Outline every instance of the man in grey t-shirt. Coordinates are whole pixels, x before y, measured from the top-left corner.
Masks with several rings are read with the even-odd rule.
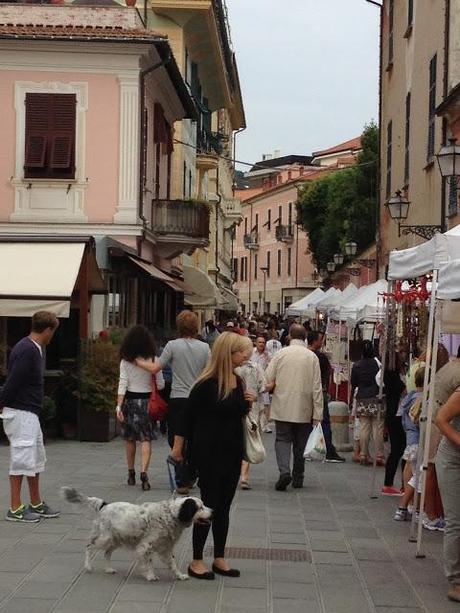
[[[154,374],[165,367],[170,366],[172,373],[172,383],[167,421],[168,425],[168,441],[171,448],[171,457],[177,462],[176,471],[176,485],[178,494],[188,494],[190,484],[194,481],[194,477],[185,459],[187,413],[189,393],[194,383],[205,367],[210,356],[210,350],[207,344],[195,338],[198,333],[198,318],[194,312],[186,310],[178,314],[176,322],[180,338],[167,343],[160,357],[158,362],[154,363],[150,360],[136,359],[137,365],[148,370]]]

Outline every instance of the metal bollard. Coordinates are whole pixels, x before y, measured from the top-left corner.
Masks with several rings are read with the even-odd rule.
[[[348,406],[346,403],[339,401],[332,401],[328,403],[329,409],[333,443],[338,451],[353,451],[353,446],[349,440],[349,413]]]

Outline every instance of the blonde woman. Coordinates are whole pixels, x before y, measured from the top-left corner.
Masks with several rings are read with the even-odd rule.
[[[213,344],[211,359],[191,391],[187,408],[188,416],[188,437],[191,463],[198,472],[201,497],[205,505],[213,509],[212,528],[214,543],[214,560],[211,571],[203,560],[203,551],[211,525],[195,524],[193,531],[193,559],[188,570],[190,576],[198,579],[211,580],[215,579],[215,573],[230,577],[239,577],[240,571],[230,567],[225,559],[225,548],[229,525],[229,512],[239,480],[244,448],[243,433],[243,418],[248,412],[250,403],[256,400],[256,396],[248,391],[244,391],[243,381],[235,374],[235,369],[243,364],[247,357],[247,338],[231,332],[223,332]]]

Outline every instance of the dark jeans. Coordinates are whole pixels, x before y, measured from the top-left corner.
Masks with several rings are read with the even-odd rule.
[[[304,474],[305,461],[303,455],[308,438],[312,430],[312,423],[296,423],[275,420],[276,431],[275,450],[277,462],[280,474],[291,474],[291,451],[293,456],[293,463],[292,476],[296,478],[303,478]]]
[[[233,469],[227,470],[218,476],[214,474],[207,475],[200,472],[199,484],[201,495],[201,499],[206,506],[213,509],[212,524],[212,529],[214,545],[214,558],[221,558],[225,557],[225,547],[228,533],[230,508],[233,500],[240,476],[240,462]],[[205,545],[211,525],[194,524],[193,531],[193,559],[198,560],[203,559],[203,553]]]
[[[393,486],[395,475],[400,461],[403,455],[406,444],[406,436],[402,424],[401,417],[391,416],[387,416],[386,420],[386,424],[388,431],[390,443],[390,452],[386,464],[384,486]]]
[[[329,406],[328,407],[329,397],[327,392],[323,392],[323,416],[322,425],[323,433],[326,445],[327,456],[334,455],[336,452],[335,446],[333,444],[332,439],[332,435],[330,419]]]
[[[169,447],[173,448],[175,434],[183,431],[183,425],[188,405],[188,398],[171,398],[169,402],[169,408],[167,416],[168,436]],[[175,478],[177,487],[185,487],[191,484],[195,479],[194,471],[191,468],[187,459],[187,441],[185,441],[183,453],[184,461],[180,464],[175,466]]]

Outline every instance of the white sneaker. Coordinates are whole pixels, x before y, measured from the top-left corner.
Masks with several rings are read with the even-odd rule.
[[[444,532],[445,527],[445,523],[443,519],[441,518],[436,518],[432,520],[425,516],[422,521],[422,527],[430,531],[439,531]]]
[[[263,430],[264,433],[271,433],[273,432],[271,428],[268,425],[264,427]]]

